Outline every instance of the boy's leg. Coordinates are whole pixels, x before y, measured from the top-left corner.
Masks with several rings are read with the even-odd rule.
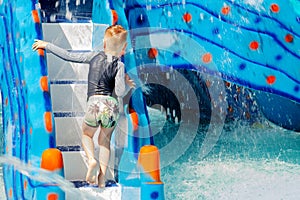
[[[113,130],[114,130],[114,127],[110,128],[104,128],[102,127],[98,138],[99,150],[99,154],[100,170],[98,178],[98,183],[99,187],[105,187],[105,176],[107,168],[109,162],[110,154],[110,142]]]
[[[82,128],[83,132],[82,137],[82,145],[87,157],[88,157],[88,170],[86,176],[86,181],[90,183],[94,183],[96,182],[96,178],[92,173],[94,170],[97,164],[97,162],[94,157],[94,146],[93,137],[98,128],[94,127],[91,127],[85,124],[85,122],[83,122]]]

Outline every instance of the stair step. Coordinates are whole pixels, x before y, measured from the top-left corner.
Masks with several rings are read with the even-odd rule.
[[[74,185],[76,188],[87,187],[93,187],[97,188],[99,186],[95,185],[92,185],[88,183],[85,181],[71,181]],[[119,186],[117,182],[113,180],[107,180],[105,184],[105,187],[117,187]]]
[[[86,159],[85,152],[81,150],[79,146],[73,146],[69,147],[59,147],[59,149],[62,149],[62,153],[64,165],[64,171],[65,179],[71,181],[84,181],[85,179],[86,173],[88,168],[87,165]],[[106,176],[106,180],[115,180],[114,175],[114,151],[111,151],[111,157],[109,165],[107,169]],[[96,148],[95,157],[97,160],[97,154],[98,156],[99,152]],[[97,171],[95,175],[96,177],[99,171],[97,169]],[[99,169],[99,161],[97,167],[95,168]]]
[[[64,174],[66,179],[70,181],[74,181],[85,180],[85,178],[87,170],[87,166],[84,160],[84,152],[82,151],[64,151],[62,152],[64,164]]]
[[[80,151],[81,149],[82,148],[78,145],[74,145],[76,146],[57,146],[56,148],[58,149],[62,152],[76,151]]]

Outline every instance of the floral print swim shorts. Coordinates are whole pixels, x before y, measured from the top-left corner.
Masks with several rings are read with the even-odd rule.
[[[93,127],[97,127],[100,125],[101,127],[108,128],[114,127],[118,119],[119,114],[118,111],[118,103],[116,99],[114,97],[101,95],[96,95],[89,97],[87,104],[87,110],[84,118],[84,122],[88,125]]]

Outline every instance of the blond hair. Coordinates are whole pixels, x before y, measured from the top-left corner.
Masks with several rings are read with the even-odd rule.
[[[127,38],[127,31],[120,25],[112,25],[107,28],[104,35],[104,39],[105,45],[104,44],[105,51],[115,56],[119,56],[121,52],[125,50]]]

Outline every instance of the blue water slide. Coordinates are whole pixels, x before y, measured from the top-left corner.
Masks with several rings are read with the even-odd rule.
[[[47,69],[42,50],[38,52],[34,52],[30,49],[34,39],[42,39],[41,23],[38,4],[38,0],[27,1],[17,0],[13,1],[7,0],[0,1],[0,58],[0,71],[3,123],[4,145],[4,155],[11,157],[16,157],[26,164],[39,168],[41,165],[41,158],[44,150],[55,147],[55,129],[51,109],[51,103],[50,94],[47,77]],[[59,199],[64,199],[64,194],[55,186],[35,181],[31,179],[15,169],[13,165],[4,164],[3,169],[6,196],[10,199],[37,199],[43,196],[44,198],[51,193]]]
[[[292,101],[286,98],[275,94],[269,93],[264,93],[260,91],[259,91],[255,93],[257,101],[264,115],[270,121],[286,129],[300,131],[299,114],[300,104],[294,101]]]

